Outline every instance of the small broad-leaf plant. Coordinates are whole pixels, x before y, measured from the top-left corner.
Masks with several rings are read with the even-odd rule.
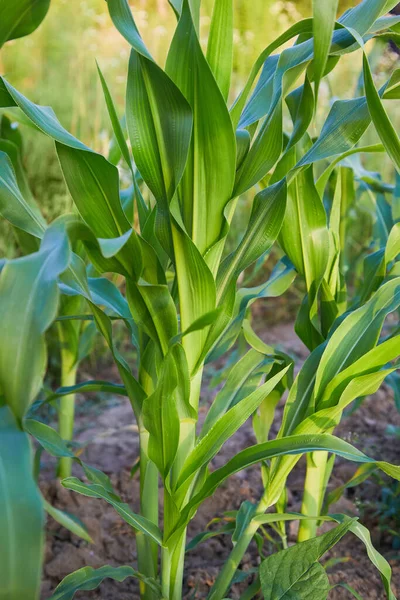
[[[16,227],[40,240],[40,250],[24,258],[6,262],[1,277],[0,313],[5,326],[0,351],[0,379],[3,409],[13,430],[32,434],[48,453],[80,462],[88,482],[70,476],[62,481],[65,488],[109,502],[136,533],[138,566],[85,568],[67,576],[54,592],[53,599],[72,598],[76,591],[94,589],[106,576],[120,581],[129,576],[138,578],[143,599],[181,599],[185,560],[186,528],[200,504],[233,473],[262,462],[265,491],[255,512],[236,526],[233,551],[210,593],[212,600],[225,599],[245,551],[260,526],[272,517],[265,510],[281,504],[287,477],[303,453],[318,457],[327,452],[364,464],[372,464],[399,480],[400,468],[371,458],[331,433],[345,406],[355,397],[369,392],[383,377],[377,341],[384,316],[400,304],[400,279],[395,277],[373,288],[358,308],[343,317],[343,282],[336,267],[340,200],[328,219],[321,203],[325,184],[338,161],[354,150],[371,122],[398,170],[400,143],[382,104],[382,98],[397,99],[399,90],[396,72],[379,91],[374,86],[364,44],[374,36],[395,36],[399,18],[385,16],[397,1],[365,0],[335,21],[336,2],[316,2],[314,17],[295,24],[262,52],[234,104],[228,105],[232,65],[232,0],[216,0],[206,53],[199,42],[200,0],[170,0],[178,20],[164,70],[154,61],[138,31],[127,0],[108,0],[108,9],[114,25],[130,45],[125,114],[129,145],[101,71],[100,78],[121,158],[132,172],[133,194],[120,194],[118,167],[63,129],[51,108],[34,105],[3,77],[0,81],[0,106],[21,114],[52,139],[78,214],[64,215],[45,229],[22,192],[8,157],[0,153],[0,213]],[[44,333],[56,316],[58,294],[82,297],[117,366],[123,385],[102,382],[82,384],[80,390],[106,389],[128,396],[138,425],[140,445],[140,515],[120,500],[107,476],[83,464],[54,430],[26,416],[27,409],[38,393],[45,368]],[[209,465],[222,446],[273,392],[290,382],[291,363],[283,354],[252,348],[229,377],[199,430],[197,426],[202,377],[206,362],[228,350],[237,339],[248,305],[257,298],[281,294],[291,283],[297,270],[306,280],[307,293],[296,328],[312,353],[291,388],[278,438],[243,449],[223,467],[213,471]],[[335,517],[340,523],[332,534],[307,540],[283,557],[277,554],[261,566],[260,578],[265,598],[283,597],[288,590],[298,590],[298,597],[326,598],[329,588],[317,559],[350,529],[357,529],[354,519]],[[363,49],[365,95],[349,100],[335,101],[317,138],[309,136],[321,79],[335,67],[342,55]],[[36,567],[22,597],[36,599],[41,540],[39,532],[34,556],[23,531],[5,527],[1,542],[0,574],[7,573],[7,599],[19,600],[21,581],[14,555]],[[278,240],[286,255],[263,286],[251,291],[238,289],[238,277]],[[251,214],[235,250],[226,256],[224,248],[239,196],[247,192],[253,197]],[[115,344],[112,324],[115,319],[122,321],[138,354],[137,369],[126,361]],[[9,476],[0,491],[0,518],[17,518],[23,508],[6,490],[19,483]],[[314,524],[318,514],[274,515],[277,522],[299,517]],[[108,276],[115,273],[125,279],[124,295]],[[289,132],[283,128],[283,114],[287,109],[294,125]],[[72,249],[81,242],[91,269]],[[316,179],[316,169],[329,162],[323,182]],[[161,479],[164,494],[161,526],[158,488]],[[371,369],[363,370],[363,355],[372,355]],[[36,264],[25,277],[24,261]],[[390,569],[384,573],[390,598]]]

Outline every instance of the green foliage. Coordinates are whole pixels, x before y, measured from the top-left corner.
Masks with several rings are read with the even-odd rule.
[[[31,244],[30,250],[20,244],[24,257],[6,262],[0,277],[0,314],[5,325],[0,354],[0,379],[4,408],[14,414],[16,428],[27,444],[28,433],[64,466],[79,463],[88,482],[67,475],[62,482],[67,489],[108,502],[137,535],[138,572],[129,567],[85,568],[66,577],[52,598],[72,598],[76,591],[94,589],[106,576],[121,581],[129,575],[140,579],[142,599],[181,599],[187,526],[202,502],[233,474],[260,462],[265,490],[258,504],[242,505],[231,528],[233,549],[209,595],[210,600],[225,599],[249,543],[263,524],[275,522],[283,540],[285,520],[300,519],[300,543],[266,558],[259,571],[264,598],[326,598],[330,588],[319,558],[349,530],[363,539],[372,562],[380,570],[389,599],[391,568],[375,550],[361,525],[342,516],[324,518],[340,522],[337,528],[317,538],[315,534],[331,465],[327,453],[378,469],[400,481],[400,467],[370,457],[332,434],[346,408],[356,399],[374,392],[396,370],[400,339],[397,329],[381,339],[385,318],[400,306],[398,206],[393,206],[390,226],[377,254],[366,259],[365,286],[350,302],[343,271],[344,219],[358,171],[342,164],[358,152],[384,151],[398,168],[398,137],[382,105],[382,98],[398,100],[398,78],[394,74],[380,90],[375,89],[364,44],[378,35],[391,35],[399,19],[383,17],[395,1],[365,0],[335,22],[336,2],[330,2],[326,12],[314,1],[314,18],[298,22],[261,53],[233,107],[227,106],[232,72],[232,2],[215,2],[208,48],[204,54],[199,36],[200,0],[170,2],[178,20],[164,70],[155,62],[137,28],[127,0],[108,0],[108,9],[114,25],[130,46],[126,101],[126,135],[100,67],[99,77],[114,134],[115,151],[110,160],[81,142],[61,125],[52,109],[31,102],[1,76],[0,105],[55,142],[56,153],[77,213],[63,215],[48,226],[28,190],[18,162],[18,138],[0,146],[0,212]],[[107,476],[83,463],[71,448],[73,409],[69,397],[76,392],[104,390],[128,396],[138,425],[140,448],[140,515],[116,494]],[[296,275],[304,281],[306,290],[295,329],[311,352],[292,385],[293,360],[263,342],[251,328],[249,308],[256,299],[277,296],[287,290]],[[363,49],[364,96],[334,102],[320,130],[314,118],[321,82],[343,55]],[[60,398],[60,432],[25,415],[41,390],[46,367],[45,332],[57,319],[66,378],[48,401]],[[124,385],[98,381],[76,384],[74,371],[90,346],[85,338],[88,320],[104,339]],[[206,363],[230,349],[241,334],[250,349],[231,369],[202,426],[198,427],[202,376]],[[256,426],[257,444],[239,451],[230,461],[212,472],[209,466],[222,447],[252,415]],[[285,488],[288,475],[305,453],[308,464],[302,515],[285,513]],[[253,288],[241,287],[245,272],[269,252],[277,241],[284,255],[268,280]],[[225,247],[240,195],[247,191],[252,198],[250,214],[232,253]],[[138,355],[136,368],[122,355],[111,323],[118,318]],[[277,439],[268,439],[276,406],[286,389],[290,387]],[[119,158],[128,163],[131,190],[120,190]],[[364,147],[362,137],[372,123],[383,144]],[[162,529],[159,524],[159,480],[164,492]],[[31,477],[31,503],[43,506]],[[377,180],[363,174],[362,183],[372,192]],[[36,518],[35,543],[41,548],[41,520]],[[38,550],[31,565],[36,577],[40,568],[41,554]],[[37,579],[27,582],[32,599],[37,596]],[[17,589],[10,587],[9,600],[19,600]],[[86,533],[69,522],[72,531]],[[265,513],[272,506],[280,514]],[[21,507],[11,502],[17,516]],[[294,45],[279,49],[293,39]]]

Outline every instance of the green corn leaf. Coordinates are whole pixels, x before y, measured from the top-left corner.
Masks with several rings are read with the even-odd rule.
[[[147,519],[132,512],[128,505],[122,502],[119,497],[102,486],[98,484],[85,484],[75,477],[68,477],[61,482],[63,486],[76,492],[89,497],[102,499],[109,503],[123,519],[126,522],[135,530],[143,533],[148,536],[158,544],[162,545],[162,536],[160,531],[156,525]]]
[[[238,196],[259,182],[265,176],[278,160],[282,150],[283,139],[282,110],[282,103],[280,98],[275,105],[266,118],[238,171],[236,179],[234,195]]]
[[[309,355],[294,382],[290,390],[288,398],[286,402],[281,426],[277,437],[291,435],[296,427],[306,416],[310,406],[313,406],[313,395],[317,368],[320,363],[326,344],[322,343]]]
[[[24,430],[34,437],[44,449],[51,455],[59,458],[66,457],[75,459],[79,461],[74,454],[69,448],[67,444],[53,428],[39,421],[32,419],[25,419],[23,424],[24,426]]]
[[[127,389],[122,385],[100,380],[89,380],[75,385],[62,387],[58,388],[54,393],[49,394],[46,398],[46,402],[51,402],[61,397],[68,395],[79,393],[88,393],[97,392],[108,393],[127,396]]]
[[[305,277],[306,285],[309,291],[321,281],[327,268],[329,256],[329,238],[326,213],[323,204],[315,187],[312,166],[297,175],[292,184],[288,186],[287,204],[285,218],[282,225],[279,240],[285,252],[298,271]],[[300,153],[302,149],[300,144]]]
[[[337,8],[338,8],[338,0],[329,0],[327,3],[322,0],[313,0],[313,26],[314,48],[314,76],[316,95],[316,101],[318,96],[318,91],[319,85],[324,73],[331,44],[332,36],[335,24]]]
[[[23,165],[23,158],[21,148],[12,140],[0,138],[0,151],[4,151],[8,156],[11,161],[14,170],[17,183],[23,197],[36,213],[41,215],[39,207],[33,196]],[[6,117],[3,116],[2,123]],[[18,129],[14,130],[18,132]],[[1,136],[1,129],[0,134]]]
[[[7,406],[1,406],[0,411],[0,526],[1,530],[0,547],[0,576],[1,584],[0,599],[5,600],[36,600],[39,594],[44,548],[44,514],[41,496],[33,477],[33,458],[28,436],[19,428],[11,411]]]
[[[312,19],[305,19],[289,27],[287,31],[282,34],[260,54],[252,68],[248,79],[242,91],[235,102],[231,110],[232,121],[236,127],[239,122],[241,115],[256,78],[261,68],[273,52],[282,45],[286,43],[295,36],[303,34],[312,34]],[[263,112],[254,119],[256,121],[267,113]],[[255,89],[261,91],[262,83]],[[270,62],[270,65],[273,69],[273,65]],[[250,99],[249,106],[251,101]]]
[[[362,483],[371,476],[371,475],[377,468],[373,465],[368,464],[364,464],[359,467],[351,478],[347,482],[333,490],[328,493],[324,501],[323,514],[329,510],[330,505],[339,501],[346,489],[352,488],[357,486]]]
[[[261,382],[261,378],[272,367],[273,359],[267,358],[261,353],[251,349],[234,366],[230,371],[223,388],[217,395],[212,404],[208,412],[201,431],[201,437],[203,437],[217,420],[230,409],[255,390]]]
[[[233,62],[233,0],[216,0],[214,3],[209,36],[207,50],[207,60],[218,84],[225,101],[228,99]]]
[[[381,144],[372,144],[372,145],[353,148],[343,153],[334,159],[331,163],[323,172],[319,177],[316,182],[316,187],[320,195],[322,196],[323,192],[334,169],[339,163],[348,157],[354,155],[352,154],[365,153],[384,152],[384,146]]]
[[[98,307],[91,303],[89,303],[98,329],[103,336],[112,354],[114,360],[118,368],[121,378],[126,389],[131,403],[136,416],[140,415],[143,401],[146,396],[145,392],[140,384],[134,376],[129,366],[116,347],[113,338],[112,323],[109,317]]]
[[[371,121],[365,97],[348,100],[338,100],[334,102],[317,140],[310,149],[296,165],[297,168],[344,153],[351,149],[359,140],[368,127]]]
[[[286,152],[292,147],[300,141],[302,137],[306,132],[311,122],[313,115],[313,108],[314,98],[311,85],[307,75],[306,75],[304,84],[289,94],[285,99],[290,112],[293,123],[293,130],[288,144],[284,152]]]
[[[186,524],[201,503],[208,497],[230,476],[254,464],[270,459],[280,457],[286,457],[291,460],[290,454],[297,461],[301,454],[317,451],[328,451],[355,462],[374,464],[392,477],[398,480],[400,476],[400,468],[381,461],[375,461],[364,454],[348,443],[332,435],[324,434],[317,434],[313,435],[295,435],[266,442],[262,444],[258,444],[241,451],[225,465],[211,473],[206,479],[204,483],[183,510],[179,521],[170,536]],[[276,493],[271,498],[271,504],[279,498],[281,491],[281,485],[279,480],[273,489]],[[283,477],[281,473],[279,478]]]
[[[151,339],[159,344],[160,348],[164,355],[167,353],[170,342],[178,333],[178,324],[176,310],[172,297],[167,286],[159,285],[142,285],[127,281],[127,297],[132,315],[138,327],[147,333]]]
[[[106,103],[110,119],[115,137],[122,155],[129,168],[132,170],[132,163],[127,143],[119,120],[117,114],[112,97],[105,79],[98,64],[96,62],[97,69]],[[134,178],[134,173],[132,173]]]
[[[63,579],[57,587],[49,600],[72,600],[76,592],[93,590],[97,588],[105,578],[109,578],[122,583],[127,577],[133,577],[144,583],[158,595],[155,596],[161,598],[161,595],[158,583],[154,580],[143,575],[129,566],[112,567],[107,565],[97,569],[90,567],[84,567],[72,573]]]
[[[345,388],[336,405],[326,408],[319,409],[305,420],[301,422],[295,430],[293,434],[320,433],[329,432],[338,425],[343,411],[353,400],[375,393],[379,388],[386,377],[394,371],[397,367],[395,367],[355,377]]]
[[[366,54],[364,52],[363,61],[363,69],[365,90],[368,109],[376,130],[388,154],[392,160],[398,172],[400,172],[400,140],[390,120],[382,103],[378,92],[373,81],[372,75]]]
[[[45,499],[43,502],[46,512],[58,523],[75,535],[88,542],[93,544],[93,541],[88,532],[85,526],[75,517],[65,512],[54,507],[48,502]]]
[[[3,325],[3,345],[0,349],[0,380],[6,402],[19,420],[21,420],[40,389],[46,366],[46,349],[43,335],[56,317],[59,296],[57,277],[67,269],[70,259],[70,247],[64,229],[54,225],[46,231],[39,251],[28,256],[7,262],[0,275],[0,312]]]
[[[364,354],[356,361],[349,365],[346,369],[342,370],[329,382],[321,396],[316,399],[319,408],[333,406],[340,396],[343,391],[353,378],[362,375],[366,375],[382,368],[391,361],[396,359],[400,354],[400,336],[398,335],[382,342]]]
[[[264,284],[251,288],[244,287],[239,289],[236,295],[235,305],[230,315],[230,320],[222,335],[218,341],[214,342],[215,346],[211,351],[207,358],[207,362],[217,359],[233,345],[241,331],[242,323],[248,307],[258,299],[280,296],[287,290],[295,278],[296,274],[293,266],[287,258],[283,258],[274,268],[269,278]]]
[[[198,534],[190,540],[186,547],[186,552],[194,550],[200,544],[210,538],[225,534],[232,534],[234,527],[234,523],[229,523],[214,531],[205,531]]]
[[[0,47],[9,40],[23,37],[33,32],[41,23],[45,17],[50,6],[50,0],[16,0],[11,3],[6,0],[1,0],[0,5]]]
[[[180,424],[176,399],[175,392],[178,386],[178,370],[172,353],[169,353],[164,361],[162,371],[159,377],[155,391],[144,400],[143,407],[143,422],[150,435],[149,442],[149,457],[157,466],[160,472],[165,479],[171,468],[178,449],[179,443]]]
[[[383,99],[400,99],[400,69],[396,69],[392,74],[385,88],[383,95]]]
[[[150,60],[153,60],[142,39],[132,15],[128,2],[125,0],[108,0],[108,9],[112,20],[116,28],[137,52]]]
[[[190,107],[180,91],[167,75],[153,62],[132,50],[130,60],[127,93],[127,125],[135,162],[142,176],[160,205],[160,209],[167,218],[168,206],[180,182],[187,160],[192,128],[192,115]]]
[[[172,230],[177,274],[180,309],[180,323],[182,331],[186,331],[199,319],[216,309],[216,290],[214,278],[206,262],[195,245],[185,231],[183,225],[179,223],[178,210],[176,206],[172,206],[172,214],[175,218]],[[205,328],[200,331],[195,331],[185,336],[182,341],[188,361],[190,373],[194,374],[203,349],[206,343],[209,328]]]
[[[240,117],[238,127],[243,128],[248,127],[256,123],[266,115],[270,109],[273,96],[273,87],[276,70],[279,59],[279,55],[273,55],[266,58],[260,75],[255,88]],[[235,111],[235,105],[232,110],[232,118]]]
[[[188,101],[193,111],[193,135],[187,165],[178,192],[179,207],[183,223],[187,233],[203,255],[218,241],[224,224],[224,209],[232,195],[236,163],[236,140],[229,113],[224,100],[201,48],[193,22],[188,2],[184,0],[180,19],[169,52],[165,69]]]
[[[239,274],[256,260],[270,248],[276,239],[282,226],[286,205],[286,182],[283,180],[263,190],[255,197],[249,222],[245,233],[237,249],[228,256],[222,263],[218,275],[217,283],[218,297],[222,297],[232,281],[235,281]]]
[[[231,437],[256,410],[262,401],[275,387],[280,381],[287,371],[288,367],[282,369],[273,377],[248,396],[240,401],[226,412],[214,423],[204,437],[202,437],[193,450],[187,458],[182,468],[176,487],[179,488],[185,481],[205,464],[209,463],[217,453],[225,442]]]
[[[73,136],[62,127],[52,109],[34,104],[21,94],[3,78],[1,78],[3,88],[8,95],[6,101],[1,104],[9,107],[12,103],[17,104],[27,117],[44,133],[56,141],[56,146],[64,175],[72,197],[83,218],[92,229],[94,234],[98,238],[114,238],[122,236],[131,229],[122,207],[119,194],[119,178],[117,168],[106,160],[103,156],[94,152]],[[142,270],[142,250],[135,232],[130,238],[122,254],[129,258],[129,263],[137,279],[140,275]],[[131,260],[132,255],[136,257],[135,261]]]
[[[235,527],[234,531],[232,535],[232,542],[233,544],[237,543],[243,533],[252,519],[255,513],[256,509],[256,505],[249,501],[244,501],[237,512],[236,517],[235,523]]]
[[[366,548],[370,560],[380,573],[387,596],[388,600],[397,600],[391,588],[391,579],[392,571],[390,565],[382,555],[376,550],[371,541],[371,535],[367,528],[360,523],[353,521],[350,526],[350,531],[362,541]]]
[[[400,279],[396,278],[383,285],[364,306],[349,314],[332,335],[321,359],[316,376],[315,387],[315,393],[316,397],[323,392],[326,386],[336,374],[357,360],[376,344],[385,318],[392,311],[396,309],[400,302]]]
[[[1,151],[0,154],[0,214],[14,226],[36,237],[41,238],[46,226],[45,222],[39,210],[30,204],[23,196],[20,190],[13,167],[10,159],[6,153]]]
[[[284,599],[295,598],[301,600],[325,600],[328,596],[330,585],[325,570],[318,560],[346,534],[353,521],[349,520],[330,531],[318,537],[295,545],[266,558],[260,566],[260,576],[263,595],[265,600],[271,600],[278,597]]]

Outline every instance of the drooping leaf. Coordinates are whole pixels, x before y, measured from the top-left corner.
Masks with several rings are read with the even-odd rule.
[[[138,579],[143,582],[148,586],[161,598],[159,586],[157,582],[143,575],[129,566],[112,567],[107,565],[98,569],[91,567],[84,567],[65,577],[57,587],[49,600],[72,600],[76,592],[93,590],[97,588],[104,579],[109,578],[122,583],[128,577],[133,577]]]
[[[5,600],[37,600],[39,592],[44,551],[44,537],[43,533],[44,515],[42,499],[33,477],[33,458],[28,436],[19,427],[10,409],[3,405],[0,409],[0,526],[1,530],[0,543],[0,576],[1,584],[0,599]]]

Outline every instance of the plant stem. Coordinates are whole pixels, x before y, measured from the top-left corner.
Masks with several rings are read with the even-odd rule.
[[[140,435],[140,508],[141,514],[155,524],[158,525],[158,509],[159,505],[158,496],[158,471],[156,465],[148,458],[148,441],[149,435],[142,425],[139,425]],[[158,565],[158,548],[157,544],[141,533],[137,531],[136,538],[138,561],[138,570],[144,575],[148,577],[157,577]],[[141,581],[140,586],[140,595],[143,600],[155,600],[155,593]]]
[[[301,513],[306,515],[313,516],[321,515],[320,514],[325,492],[325,481],[326,465],[328,456],[328,452],[315,452],[307,456],[307,467],[304,491]],[[317,529],[317,521],[313,520],[309,521],[301,521],[298,536],[298,541],[305,541],[316,536]]]
[[[64,387],[72,386],[76,384],[77,367],[74,354],[71,352],[64,334],[62,324],[59,324],[59,335],[61,347],[61,386]],[[61,437],[67,441],[71,441],[73,438],[75,407],[75,393],[61,398],[59,408],[59,432]],[[62,479],[71,476],[72,462],[71,458],[64,457],[60,459],[58,469],[58,476]]]
[[[259,526],[253,519],[248,525],[234,547],[229,557],[217,578],[208,596],[208,600],[221,600],[225,597],[242,559]],[[254,516],[264,514],[270,504],[269,498],[270,498],[269,490],[265,489],[264,493],[255,511]]]

